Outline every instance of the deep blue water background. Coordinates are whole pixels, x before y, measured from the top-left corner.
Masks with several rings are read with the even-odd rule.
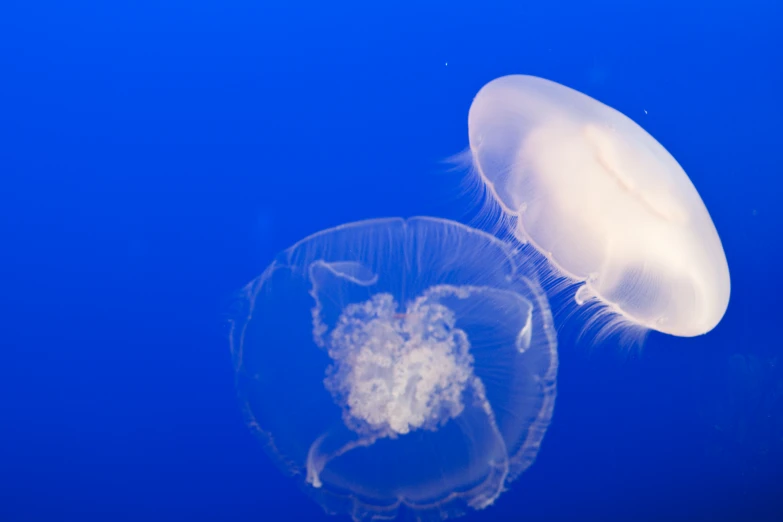
[[[537,461],[490,510],[471,514],[465,521],[783,520],[783,351],[781,347],[782,171],[783,5],[780,1],[658,2],[330,2],[212,1],[58,2],[6,0],[0,5],[0,430],[0,521],[226,521],[331,520],[290,481],[281,475],[245,427],[235,397],[224,319],[234,291],[261,272],[275,253],[315,230],[362,218],[424,214],[461,219],[465,214],[456,176],[439,162],[467,146],[466,116],[473,95],[487,81],[510,72],[539,75],[579,89],[625,112],[658,138],[686,168],[710,210],[723,241],[732,274],[732,300],[723,322],[709,335],[689,340],[652,334],[642,352],[624,355],[611,346],[576,346],[564,332],[555,416]]]

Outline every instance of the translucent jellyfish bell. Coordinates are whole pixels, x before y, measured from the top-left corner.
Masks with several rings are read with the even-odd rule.
[[[308,237],[280,254],[261,276],[245,288],[231,334],[239,390],[250,425],[261,437],[268,451],[285,472],[301,477],[304,486],[329,513],[347,513],[355,520],[393,519],[403,505],[419,520],[437,520],[490,505],[507,485],[534,461],[554,408],[557,361],[555,334],[547,302],[540,288],[524,273],[506,244],[484,233],[453,222],[430,218],[373,220],[341,226]]]
[[[695,336],[711,330],[723,317],[729,301],[730,283],[728,268],[721,242],[706,208],[684,170],[656,140],[625,115],[581,93],[548,80],[529,76],[516,75],[498,78],[481,88],[469,111],[469,136],[473,165],[491,196],[511,220],[515,235],[547,257],[558,273],[576,281],[585,281],[576,294],[578,304],[593,300],[607,306],[627,323],[679,336]]]

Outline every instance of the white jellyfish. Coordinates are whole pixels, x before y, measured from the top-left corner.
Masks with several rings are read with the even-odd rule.
[[[530,76],[515,75],[498,78],[485,85],[474,99],[468,116],[471,160],[477,178],[493,203],[499,204],[504,223],[521,242],[528,243],[547,259],[555,274],[581,284],[575,295],[577,304],[596,303],[605,325],[655,330],[679,336],[702,335],[716,326],[726,311],[730,293],[729,271],[721,242],[706,207],[683,169],[661,144],[626,116],[586,95],[553,82]]]
[[[230,332],[238,388],[250,426],[260,435],[268,451],[284,471],[300,477],[304,488],[330,513],[347,513],[356,521],[394,518],[402,506],[418,520],[438,520],[491,505],[508,484],[534,461],[550,420],[555,400],[557,362],[556,341],[547,301],[534,280],[529,278],[508,245],[487,234],[453,222],[431,218],[373,220],[340,226],[308,237],[281,253],[262,275],[245,288]]]

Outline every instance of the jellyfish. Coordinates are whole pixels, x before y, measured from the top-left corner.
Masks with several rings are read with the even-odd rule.
[[[600,328],[643,332],[654,330],[677,336],[690,337],[706,333],[717,325],[727,309],[730,292],[729,270],[721,241],[705,205],[682,167],[658,141],[621,113],[584,94],[546,79],[514,74],[493,80],[480,90],[470,108],[468,122],[472,171],[491,208],[499,210],[501,226],[520,242],[534,248],[555,277],[575,289],[574,302],[592,309]]]
[[[395,518],[402,510],[417,520],[440,520],[490,506],[507,486],[534,462],[552,415],[556,392],[557,355],[555,335],[548,303],[539,285],[507,244],[488,234],[454,222],[433,218],[390,218],[353,223],[316,233],[282,252],[260,276],[241,291],[230,334],[238,391],[250,428],[261,438],[268,453],[285,473],[297,477],[303,488],[329,513],[344,513],[359,521]]]

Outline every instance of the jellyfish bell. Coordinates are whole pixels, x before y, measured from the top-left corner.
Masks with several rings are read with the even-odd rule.
[[[346,513],[358,521],[394,518],[402,508],[419,520],[438,520],[488,506],[534,461],[551,417],[555,399],[557,359],[555,334],[546,297],[504,241],[460,224],[432,218],[374,220],[345,225],[310,236],[280,254],[266,270],[243,290],[230,335],[239,394],[251,428],[260,436],[269,454],[285,472],[300,478],[301,485],[330,513]]]
[[[721,242],[705,205],[683,169],[661,144],[628,117],[584,94],[548,80],[530,76],[514,75],[495,79],[480,89],[469,110],[470,157],[474,171],[492,203],[499,205],[502,218],[521,242],[528,243],[547,259],[555,273],[580,284],[574,298],[578,304],[598,304],[600,318],[613,317],[607,324],[654,330],[684,337],[701,335],[716,327],[727,309],[730,291],[729,271]]]

